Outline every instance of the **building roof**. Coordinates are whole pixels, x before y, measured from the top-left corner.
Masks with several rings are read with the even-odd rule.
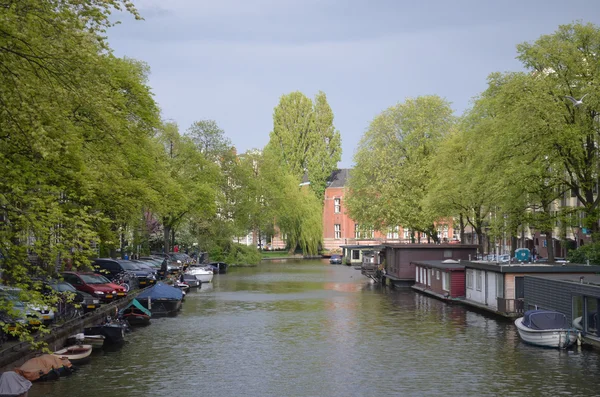
[[[345,187],[347,183],[351,169],[335,169],[331,174],[327,181],[327,187],[337,188],[338,187]]]
[[[462,264],[467,268],[472,268],[497,272],[500,273],[595,273],[600,272],[600,267],[587,265],[569,264],[530,264],[532,263],[522,264],[518,263],[514,264],[505,263],[481,262],[463,261]]]
[[[441,269],[446,269],[451,271],[456,270],[464,270],[465,266],[459,261],[451,260],[424,260],[420,261],[412,261],[409,263],[413,264],[428,267]]]
[[[525,276],[528,277],[533,277],[541,279],[546,279],[573,284],[583,284],[581,285],[600,287],[600,275],[596,274],[589,274],[584,276],[568,274],[554,274],[550,275],[545,275]],[[600,268],[597,269],[600,271]]]

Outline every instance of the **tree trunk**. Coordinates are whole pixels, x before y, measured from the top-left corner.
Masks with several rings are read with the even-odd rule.
[[[545,236],[546,241],[548,260],[551,263],[555,261],[555,257],[553,243],[553,233],[552,229],[545,231],[546,237]]]
[[[464,214],[460,213],[459,216],[460,238],[460,243],[463,244],[464,244],[465,240],[465,225],[463,215]]]
[[[164,240],[164,253],[169,253],[171,250],[170,241],[171,229],[168,222],[166,218],[163,218],[163,228],[164,234],[163,232]]]

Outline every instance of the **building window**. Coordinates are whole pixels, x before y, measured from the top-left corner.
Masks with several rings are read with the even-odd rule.
[[[404,239],[409,239],[411,238],[411,234],[412,234],[410,229],[405,229],[403,230],[404,234]]]
[[[339,224],[334,224],[334,238],[337,239],[341,239],[341,225]]]
[[[443,272],[442,275],[442,289],[445,291],[449,291],[450,289],[450,273],[448,272]]]
[[[359,224],[355,224],[355,237],[356,239],[360,239],[360,226]]]
[[[473,270],[467,270],[466,273],[466,282],[468,290],[473,288]]]
[[[341,211],[341,199],[339,198],[335,198],[334,201],[334,213],[340,213]]]
[[[478,270],[476,270],[476,276],[475,274],[476,282],[476,289],[477,291],[481,291],[482,289],[482,271]]]
[[[394,226],[396,227],[393,227],[388,230],[387,237],[389,239],[398,239],[399,235],[399,226]]]

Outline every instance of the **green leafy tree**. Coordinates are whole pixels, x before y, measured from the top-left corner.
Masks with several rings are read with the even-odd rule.
[[[319,199],[323,199],[327,180],[341,159],[341,138],[333,123],[334,116],[324,93],[320,91],[316,96],[314,102],[299,91],[281,97],[273,116],[274,126],[267,149],[278,155],[281,162],[287,169],[300,182],[303,176],[307,175],[312,189]]]
[[[429,182],[432,177],[429,164],[440,142],[449,131],[455,121],[448,101],[436,96],[425,96],[407,100],[401,104],[391,107],[376,117],[362,138],[354,158],[356,164],[349,182],[350,195],[346,201],[351,217],[360,223],[373,225],[380,230],[386,227],[398,225],[423,233],[438,241],[437,232],[434,223],[437,219],[438,214],[430,211],[423,204]]]

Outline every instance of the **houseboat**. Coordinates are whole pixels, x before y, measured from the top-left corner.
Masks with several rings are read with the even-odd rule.
[[[515,264],[486,262],[468,262],[461,262],[465,267],[466,290],[464,303],[502,315],[510,318],[522,316],[527,308],[524,302],[525,295],[524,278],[528,275],[546,275],[557,274],[567,276],[586,276],[596,272],[600,269],[594,266],[567,264],[551,264],[519,263]],[[552,308],[545,305],[546,309]]]
[[[380,252],[382,247],[381,245],[373,245],[365,244],[363,245],[341,245],[342,253],[343,263],[349,266],[353,266],[357,269],[360,269],[363,263],[364,257],[366,256],[370,257],[376,252]]]
[[[415,282],[415,267],[413,262],[453,260],[469,260],[476,257],[477,245],[443,244],[384,244],[381,250],[382,254],[385,271],[384,283],[388,282],[395,286],[402,286],[411,287]]]
[[[417,261],[411,262],[415,270],[415,284],[411,287],[416,290],[443,300],[451,302],[464,299],[465,293],[465,277],[464,266],[458,261],[449,259],[441,261]]]

